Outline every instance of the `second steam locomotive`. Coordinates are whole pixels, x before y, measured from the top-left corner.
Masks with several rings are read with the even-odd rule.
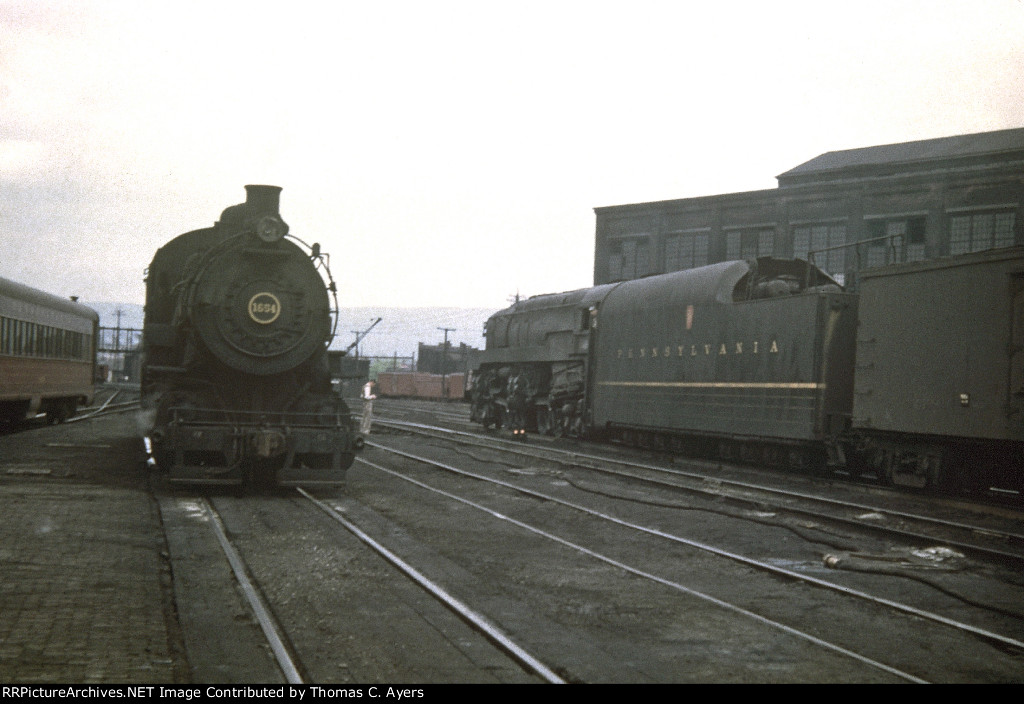
[[[1024,452],[1024,248],[1016,247],[860,272],[857,293],[847,292],[821,270],[801,260],[763,259],[727,262],[560,294],[536,296],[493,315],[486,324],[487,347],[474,373],[472,417],[486,426],[505,425],[518,435],[530,430],[552,434],[593,435],[696,455],[749,461],[767,465],[823,467],[873,473],[887,482],[917,487],[953,484],[1024,489],[1020,467]]]
[[[170,479],[194,483],[239,484],[245,481],[280,484],[340,483],[361,442],[351,428],[348,406],[332,388],[325,351],[333,334],[331,297],[336,289],[318,244],[309,247],[291,235],[279,212],[280,187],[250,185],[245,203],[226,208],[215,226],[181,234],[158,250],[148,270],[144,329],[143,398],[154,417],[150,437],[157,464],[169,472]]]

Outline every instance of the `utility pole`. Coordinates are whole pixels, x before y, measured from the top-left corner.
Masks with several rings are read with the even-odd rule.
[[[123,311],[119,307],[116,311],[117,321],[115,333],[115,355],[118,360],[120,360],[120,368],[118,376],[118,381],[124,380],[125,374],[125,368],[124,357],[120,351],[121,319]]]
[[[447,383],[446,379],[448,351],[448,333],[456,331],[454,328],[440,328],[439,326],[438,330],[444,330],[444,342],[442,354],[442,396],[444,400],[447,400]]]

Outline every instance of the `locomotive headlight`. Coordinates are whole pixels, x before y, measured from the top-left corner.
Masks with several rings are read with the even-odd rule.
[[[256,233],[260,240],[267,243],[273,243],[278,241],[286,235],[289,227],[278,217],[269,215],[261,218],[258,222],[256,228]]]

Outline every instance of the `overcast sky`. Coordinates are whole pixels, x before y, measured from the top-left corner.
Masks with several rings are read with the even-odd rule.
[[[1021,0],[737,2],[555,0],[503,2],[380,1],[194,2],[0,0],[0,276],[86,301],[144,302],[143,272],[158,247],[181,232],[212,225],[225,207],[243,201],[246,183],[281,185],[281,212],[294,234],[329,251],[342,306],[454,306],[503,308],[512,294],[534,295],[589,286],[593,271],[594,207],[776,187],[775,175],[828,151],[1024,126],[1024,4]]]

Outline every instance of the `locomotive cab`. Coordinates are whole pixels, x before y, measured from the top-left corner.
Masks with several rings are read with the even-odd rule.
[[[515,436],[524,437],[528,431],[551,435],[581,435],[585,427],[584,409],[590,350],[596,330],[599,309],[603,298],[618,284],[611,284],[593,288],[531,297],[491,316],[485,325],[486,349],[479,357],[473,375],[472,420],[486,427],[507,427]]]

